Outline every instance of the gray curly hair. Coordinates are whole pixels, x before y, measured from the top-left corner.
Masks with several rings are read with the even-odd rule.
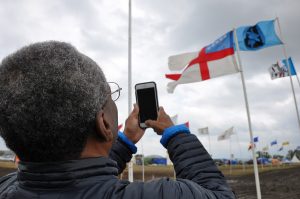
[[[42,162],[75,159],[79,157],[86,143],[87,137],[95,133],[95,120],[97,112],[103,107],[110,92],[109,86],[101,69],[93,60],[79,52],[71,45],[67,43],[54,41],[48,41],[33,44],[23,48],[3,59],[0,68],[0,134],[5,141],[6,145],[18,155],[22,161]]]

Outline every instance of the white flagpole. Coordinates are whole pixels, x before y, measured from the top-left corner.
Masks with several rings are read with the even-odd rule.
[[[236,131],[235,132],[236,136],[239,149],[240,157],[242,162],[243,168],[244,173],[245,171],[245,164],[243,160],[242,159],[242,155],[241,148],[239,140],[239,137]]]
[[[131,37],[131,0],[129,0],[129,18],[128,35],[128,114],[129,116],[132,110],[132,78],[131,61],[131,42],[132,44]],[[128,164],[128,180],[131,182],[133,182],[133,164],[131,160]]]
[[[142,180],[144,183],[145,179],[145,171],[144,162],[144,158],[143,143],[143,137],[141,140],[141,145],[142,159]]]
[[[283,43],[282,48],[283,46],[283,51],[287,64],[288,68],[288,72],[290,79],[291,86],[293,94],[294,101],[295,105],[296,111],[298,122],[298,123],[300,129],[300,120],[298,108],[296,99],[295,94],[294,87],[291,75],[290,68],[290,62],[289,64],[287,53],[285,44],[283,38],[281,29],[279,21],[279,19],[277,16],[276,18],[279,30],[280,37]]]
[[[236,35],[236,31],[234,28],[234,38],[236,46],[237,55],[238,63],[240,70],[241,77],[243,88],[245,103],[246,107],[247,115],[249,130],[250,138],[251,142],[250,143],[254,146],[253,137],[252,127],[250,113],[248,102],[247,95],[246,87],[243,72],[242,65],[239,53],[239,47],[238,40]],[[261,199],[261,195],[260,182],[259,178],[258,167],[256,157],[256,152],[254,147],[253,147],[252,148],[252,153],[254,170],[255,180],[257,194],[257,198],[260,199]]]

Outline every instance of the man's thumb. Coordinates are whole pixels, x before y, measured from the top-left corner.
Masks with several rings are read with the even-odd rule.
[[[145,123],[148,127],[155,128],[157,125],[157,121],[153,120],[149,120],[145,121]]]

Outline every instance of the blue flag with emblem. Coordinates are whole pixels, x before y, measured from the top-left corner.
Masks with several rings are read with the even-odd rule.
[[[275,140],[270,143],[271,146],[276,145],[277,145],[277,140]]]
[[[286,59],[283,59],[282,62],[284,66],[286,69],[287,71],[288,69],[288,65],[290,68],[290,74],[293,75],[297,75],[293,62],[291,58],[290,56],[288,59],[288,63]]]
[[[258,142],[258,140],[259,142],[258,137],[254,137],[253,141],[256,142]]]
[[[253,26],[245,26],[237,28],[236,33],[239,46],[240,50],[243,51],[253,51],[273,46],[273,45],[277,45],[282,44],[282,42],[279,38],[276,33],[274,24],[275,20],[271,20],[267,21],[263,21],[259,22]]]

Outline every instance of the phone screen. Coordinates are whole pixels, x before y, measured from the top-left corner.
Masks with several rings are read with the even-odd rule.
[[[157,118],[157,112],[155,88],[153,87],[154,88],[149,88],[139,89],[136,91],[138,100],[139,110],[140,123],[144,123],[147,119],[156,120]]]

